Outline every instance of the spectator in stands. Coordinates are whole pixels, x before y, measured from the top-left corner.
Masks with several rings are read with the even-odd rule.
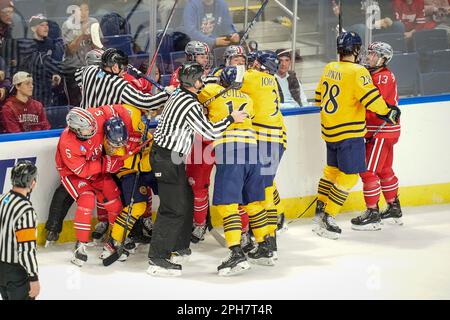
[[[19,70],[28,72],[33,75],[35,83],[33,93],[33,98],[41,102],[46,107],[52,105],[52,88],[59,85],[61,81],[60,60],[63,55],[61,51],[61,47],[56,45],[55,41],[48,37],[49,29],[47,18],[42,13],[31,17],[29,21],[29,25],[34,39],[27,39],[20,42],[20,63]]]
[[[186,5],[183,15],[183,21],[184,29],[191,38],[193,40],[201,41],[207,43],[210,48],[227,46],[239,43],[240,37],[233,24],[227,3],[223,0],[191,0]]]
[[[2,109],[1,116],[6,133],[12,133],[43,130],[47,130],[51,127],[48,121],[43,107],[41,103],[31,98],[33,93],[33,80],[30,74],[25,72],[20,71],[14,75],[12,83],[14,87],[12,94],[7,100]]]
[[[343,26],[345,31],[352,31],[358,33],[361,37],[364,44],[364,40],[366,31],[366,20],[366,10],[367,8],[366,1],[356,0],[347,0],[345,1],[341,1]],[[402,23],[398,21],[395,21],[393,11],[392,0],[380,0],[378,1],[373,1],[373,6],[378,6],[378,12],[380,12],[380,19],[375,20],[372,31],[373,34],[384,33],[404,33],[404,27]],[[339,17],[339,7],[336,1],[332,0],[332,9],[335,16]]]
[[[275,75],[281,88],[282,97],[282,101],[281,108],[292,108],[304,106],[308,106],[308,102],[301,83],[298,79],[295,72],[290,70],[291,65],[292,61],[292,50],[288,49],[277,49],[276,52],[280,61],[280,62],[277,74]]]
[[[424,0],[394,0],[393,3],[396,20],[401,21],[405,28],[405,38],[408,39],[412,38],[413,33],[419,30],[428,29],[433,29],[437,24],[433,21],[426,21],[425,14]]]
[[[11,84],[9,78],[6,77],[5,66],[4,60],[0,56],[0,109],[8,96]]]
[[[92,42],[90,31],[91,24],[98,23],[98,20],[89,16],[89,5],[87,0],[79,1],[79,11],[77,10],[73,16],[69,17],[62,25],[62,34],[65,44],[65,57],[62,66],[63,66],[65,86],[67,91],[70,105],[74,106],[78,106],[81,100],[81,94],[80,89],[75,81],[74,74],[77,69],[85,65],[85,55],[91,50],[95,48]]]
[[[0,0],[0,55],[4,60],[6,64],[4,71],[6,72],[6,76],[10,76],[13,69],[17,66],[16,54],[16,40],[12,39],[12,26],[13,22],[14,6],[12,0]]]
[[[425,10],[425,15],[428,21],[434,21],[436,24],[436,29],[445,29],[450,37],[450,0],[424,0]]]

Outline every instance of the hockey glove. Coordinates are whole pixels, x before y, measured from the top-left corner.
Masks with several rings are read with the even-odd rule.
[[[102,157],[102,169],[103,173],[115,173],[119,171],[124,164],[123,160],[120,159],[120,157],[107,155]]]
[[[391,124],[397,124],[399,120],[401,113],[400,109],[396,106],[393,106],[389,105],[389,107],[390,111],[385,115],[381,115],[377,114],[378,117],[383,120]]]
[[[133,150],[137,148],[140,144],[142,141],[142,133],[138,131],[135,131],[130,133],[128,141],[128,150]]]

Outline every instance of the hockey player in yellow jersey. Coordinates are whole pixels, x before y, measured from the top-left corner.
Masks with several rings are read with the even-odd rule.
[[[267,216],[263,204],[265,198],[264,181],[260,173],[260,166],[258,162],[256,133],[253,129],[251,119],[254,115],[252,100],[238,89],[230,89],[207,105],[208,117],[212,122],[216,122],[228,115],[234,110],[245,110],[250,116],[241,123],[236,123],[229,126],[221,138],[213,142],[216,159],[216,171],[214,188],[213,203],[223,219],[224,225],[225,238],[230,252],[228,256],[218,268],[219,275],[224,276],[238,273],[246,270],[250,267],[241,246],[242,225],[238,207],[242,203],[245,210],[250,214],[250,225],[256,240],[261,246],[260,252],[264,251],[264,255],[254,256],[252,252],[248,253],[248,257],[251,262],[266,265],[274,265],[273,254],[270,249],[269,243],[265,242],[265,238],[269,235]],[[198,97],[200,102],[204,103],[233,84],[235,86],[239,66],[228,66],[223,69],[220,75],[220,84],[207,84]]]
[[[124,207],[121,213],[116,219],[115,223],[112,229],[109,241],[105,245],[100,258],[107,259],[105,265],[113,263],[116,259],[125,260],[129,252],[134,250],[135,244],[133,240],[138,241],[143,241],[135,238],[141,238],[143,229],[148,237],[151,233],[152,226],[151,219],[151,214],[146,218],[139,220],[143,215],[152,209],[147,207],[151,200],[152,194],[148,187],[149,185],[155,194],[157,194],[157,188],[156,181],[152,172],[149,159],[150,142],[139,151],[126,159],[123,166],[116,175],[118,181]],[[123,105],[130,114],[135,135],[134,140],[135,147],[141,143],[147,120],[145,114],[139,109],[130,105]],[[105,152],[110,155],[123,156],[127,153],[124,147],[105,144]],[[113,255],[122,241],[126,224],[127,226],[125,249],[121,256]],[[133,196],[134,202],[131,209],[130,204],[137,171],[141,171],[139,177]],[[131,230],[137,233],[134,237],[129,237]],[[149,132],[145,141],[150,141],[152,137]],[[127,223],[127,216],[130,209],[131,215]],[[138,221],[142,226],[135,225]]]
[[[243,84],[241,91],[249,95],[254,102],[255,116],[252,120],[253,127],[257,136],[259,153],[262,164],[261,173],[264,177],[266,190],[265,208],[267,212],[270,235],[268,241],[270,241],[274,252],[275,260],[277,257],[277,250],[275,237],[277,227],[278,217],[283,211],[278,193],[274,181],[275,176],[282,156],[287,145],[286,132],[284,124],[283,117],[280,110],[280,102],[279,85],[274,75],[277,71],[279,63],[276,53],[271,51],[261,51],[256,54],[256,59],[252,69],[248,70],[245,75]]]
[[[319,235],[333,239],[338,239],[342,230],[336,225],[335,218],[346,200],[351,189],[358,182],[358,173],[366,171],[365,156],[365,142],[366,126],[365,119],[366,109],[373,111],[381,118],[390,123],[395,123],[398,119],[400,112],[396,106],[387,106],[379,91],[372,82],[371,76],[365,67],[357,63],[362,43],[360,36],[353,32],[344,32],[337,37],[337,50],[340,57],[339,62],[331,62],[325,68],[315,93],[316,105],[321,106],[321,119],[322,137],[326,143],[327,149],[327,163],[318,187],[318,198],[316,209],[315,224],[312,230]]]

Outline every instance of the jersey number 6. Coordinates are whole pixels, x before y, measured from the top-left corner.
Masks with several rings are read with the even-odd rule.
[[[340,93],[340,88],[336,85],[335,84],[330,87],[327,81],[324,81],[323,84],[325,86],[324,101],[326,101],[325,105],[324,105],[323,109],[326,113],[331,114],[335,113],[338,109],[338,104],[336,99]],[[329,98],[327,100],[327,94]]]

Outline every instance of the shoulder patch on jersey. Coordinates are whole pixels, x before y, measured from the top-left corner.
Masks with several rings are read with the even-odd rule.
[[[86,148],[82,145],[80,146],[80,150],[82,153],[86,153],[87,152]]]

